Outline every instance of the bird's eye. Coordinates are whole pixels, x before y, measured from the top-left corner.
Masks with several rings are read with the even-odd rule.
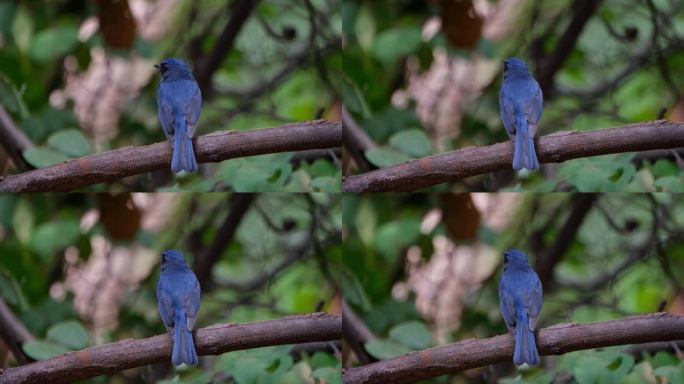
[[[504,255],[504,263],[508,263],[509,260],[509,256],[506,252]]]

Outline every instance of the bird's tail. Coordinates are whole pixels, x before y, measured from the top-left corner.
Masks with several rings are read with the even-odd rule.
[[[514,170],[519,170],[523,168],[530,170],[535,170],[539,168],[539,165],[536,154],[533,140],[529,133],[529,128],[527,120],[522,110],[516,110],[516,127],[514,151],[513,163],[512,165]]]
[[[528,317],[524,308],[524,307],[516,309],[515,343],[513,359],[514,363],[519,366],[525,363],[532,365],[539,364],[540,360],[535,341],[534,333],[529,327]]]
[[[176,119],[176,127],[173,139],[173,149],[171,167],[172,170],[175,174],[181,171],[192,172],[197,172],[197,165],[193,149],[192,140],[188,135],[184,117],[181,116]]]
[[[177,366],[183,363],[190,365],[196,365],[198,362],[198,358],[195,349],[192,335],[187,326],[187,319],[181,306],[174,308],[174,333],[173,340],[172,363]]]

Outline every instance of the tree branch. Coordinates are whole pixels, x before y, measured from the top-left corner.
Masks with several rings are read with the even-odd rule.
[[[160,142],[145,146],[127,147],[71,160],[52,166],[4,178],[0,183],[0,192],[23,192],[67,191],[99,183],[112,181],[126,177],[159,169],[168,168],[171,160],[171,145],[167,142]],[[227,159],[271,153],[312,149],[340,147],[343,125],[339,122],[330,122],[322,120],[313,121],[288,124],[279,127],[238,132],[223,131],[204,135],[194,139],[196,157],[198,162],[219,162]]]
[[[548,55],[544,60],[543,65],[537,69],[536,78],[539,83],[545,97],[549,99],[552,97],[553,83],[553,78],[569,55],[573,52],[573,49],[585,25],[598,7],[601,2],[600,0],[575,0],[572,6],[573,16],[565,31],[558,41],[552,54]]]
[[[347,177],[343,184],[343,191],[348,192],[374,192],[411,191],[446,182],[499,170],[511,169],[513,146],[509,141],[483,147],[470,147],[413,160],[359,175]],[[572,159],[617,153],[681,147],[684,146],[684,123],[677,123],[664,120],[644,122],[613,128],[609,128],[590,131],[572,131],[560,132],[540,137],[536,142],[538,160],[543,163],[560,162]]]
[[[317,160],[322,159],[330,161],[335,164],[339,164],[339,160],[342,155],[340,148],[335,148],[331,149],[316,149],[301,151],[297,152],[290,160],[290,162],[296,169],[302,162],[308,163],[312,163]]]
[[[34,147],[33,143],[29,139],[22,130],[18,128],[7,111],[0,104],[0,144],[8,154],[17,168],[22,171],[34,169],[23,157],[22,153],[26,150]]]
[[[212,242],[195,262],[195,272],[199,281],[204,283],[202,287],[203,291],[210,291],[214,285],[211,276],[211,270],[222,254],[224,250],[232,241],[238,227],[257,196],[256,194],[248,193],[235,193],[230,198],[230,210],[221,226],[216,233]]]
[[[34,336],[27,329],[15,316],[2,298],[0,298],[0,337],[12,352],[14,356],[20,363],[25,364],[33,361],[33,359],[26,355],[22,348],[22,344],[26,342],[35,340]]]
[[[625,258],[611,270],[605,270],[600,272],[595,276],[583,282],[576,281],[560,282],[558,286],[564,288],[571,288],[579,291],[584,295],[592,295],[593,291],[599,289],[615,280],[621,274],[639,261],[646,258],[652,251],[655,248],[654,243],[658,238],[658,231],[662,225],[657,212],[657,207],[653,201],[654,206],[652,213],[653,220],[647,237],[640,243],[631,247],[626,258]]]
[[[345,370],[343,380],[344,384],[407,383],[505,361],[511,361],[514,347],[512,334],[506,334],[484,339],[470,339],[446,345],[413,352],[390,359],[364,366]],[[536,337],[539,355],[558,355],[573,351],[591,349],[610,346],[660,341],[677,340],[684,338],[684,317],[666,313],[656,313],[645,315],[629,317],[623,319],[579,324],[561,324],[539,330]]]
[[[543,286],[547,292],[551,292],[555,285],[553,278],[553,272],[567,250],[573,243],[584,220],[589,213],[593,205],[600,195],[593,193],[577,193],[571,198],[572,209],[563,226],[555,237],[554,243],[537,254],[536,265],[536,269]]]
[[[268,270],[263,270],[259,272],[247,279],[242,281],[222,280],[215,282],[218,286],[235,290],[245,293],[259,289],[266,284],[291,265],[296,262],[309,256],[314,241],[313,237],[309,237],[301,243],[290,248],[284,257]],[[337,236],[331,236],[323,241],[325,246],[332,244],[338,243],[342,240]]]
[[[9,383],[64,383],[117,372],[127,369],[166,361],[170,362],[172,340],[167,333],[143,339],[129,339],[60,355],[53,358],[6,370],[0,374],[0,384]],[[194,337],[197,355],[216,355],[231,351],[277,345],[321,341],[340,340],[342,316],[322,313],[314,313],[305,315],[287,317],[273,320],[242,324],[218,324],[197,330]]]
[[[365,348],[365,343],[376,339],[376,337],[362,320],[354,311],[344,298],[342,301],[343,314],[344,318],[342,331],[345,342],[349,344],[350,349],[354,352],[358,360],[364,364],[372,363],[377,361],[377,359],[369,354]]]
[[[344,126],[343,135],[343,146],[347,149],[361,171],[366,172],[377,169],[377,167],[370,163],[365,156],[365,152],[376,147],[376,145],[367,133],[359,126],[345,106],[342,106],[342,118]]]
[[[195,77],[205,98],[209,97],[211,93],[211,78],[225,57],[231,50],[237,37],[243,26],[260,1],[257,0],[235,0],[231,6],[232,14],[220,36],[217,39],[212,51],[201,63],[195,72]]]

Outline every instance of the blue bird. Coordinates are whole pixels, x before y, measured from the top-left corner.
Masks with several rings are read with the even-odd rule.
[[[542,304],[542,286],[538,276],[528,263],[527,257],[521,250],[512,249],[504,252],[504,271],[500,278],[499,287],[500,310],[508,329],[514,336],[515,343],[513,361],[518,366],[524,363],[531,365],[539,364],[540,360],[536,345],[534,333],[538,317]]]
[[[196,353],[191,331],[193,329],[200,304],[200,287],[196,276],[186,263],[183,254],[176,250],[167,250],[162,252],[162,263],[157,285],[157,298],[160,315],[166,328],[173,340],[172,363],[177,366],[183,363],[190,365],[198,364],[198,358]]]
[[[173,58],[168,58],[161,61],[159,65],[155,65],[160,71],[161,79],[158,85],[157,94],[158,113],[161,124],[168,140],[172,141],[172,155],[171,168],[173,172],[177,173],[181,171],[196,172],[198,168],[193,149],[192,140],[195,133],[196,124],[201,112],[201,92],[197,83],[193,77],[190,68],[181,59]]]
[[[539,85],[529,72],[524,61],[515,57],[504,60],[504,78],[499,93],[500,114],[506,130],[510,138],[514,143],[514,153],[512,166],[515,171],[525,168],[529,170],[535,170],[539,168],[539,164],[536,154],[533,141],[542,112],[543,96]]]

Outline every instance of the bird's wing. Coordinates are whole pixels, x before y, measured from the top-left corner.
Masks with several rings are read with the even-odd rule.
[[[531,330],[535,329],[539,313],[541,309],[543,298],[543,294],[541,282],[535,272],[531,271],[529,279],[530,283],[528,293],[525,297],[525,305],[529,318],[529,326]]]
[[[190,138],[194,137],[196,124],[200,116],[202,100],[201,99],[201,92],[196,82],[194,80],[190,81],[186,81],[183,83],[187,83],[186,90],[186,94],[190,96],[188,98],[184,104],[184,108],[183,112],[186,120],[188,131],[187,133]]]
[[[499,288],[500,310],[506,324],[510,331],[515,325],[515,293],[514,293],[504,277],[503,274],[500,281]]]
[[[173,308],[172,297],[171,293],[166,289],[166,285],[160,276],[158,281],[157,290],[157,294],[158,308],[163,322],[167,329],[173,327]]]
[[[184,295],[183,300],[183,308],[186,314],[188,322],[188,329],[193,330],[196,319],[196,316],[199,309],[200,303],[200,288],[199,283],[193,273],[191,281],[192,289]]]
[[[510,88],[504,83],[501,88],[499,98],[501,119],[508,134],[512,139],[515,134],[515,101],[511,98],[510,93]]]
[[[161,124],[166,135],[168,140],[174,133],[175,131],[173,124],[173,100],[169,96],[170,91],[164,83],[160,82],[158,89],[157,101],[158,107],[158,113]]]
[[[537,130],[537,125],[541,117],[543,109],[543,97],[542,92],[537,82],[533,79],[528,82],[527,91],[528,97],[526,98],[525,107],[525,115],[529,125],[529,133],[532,138],[535,135]]]

